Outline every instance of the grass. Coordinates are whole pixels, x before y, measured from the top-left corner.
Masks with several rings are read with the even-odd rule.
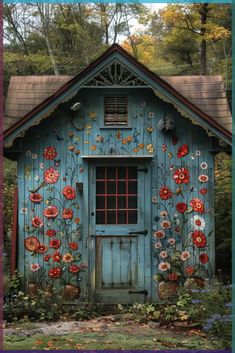
[[[25,337],[13,335],[4,337],[4,350],[29,350],[34,349],[51,350],[55,349],[64,350],[84,349],[89,350],[119,350],[124,349],[128,350],[135,349],[157,350],[164,349],[224,349],[219,342],[209,342],[207,339],[196,334],[178,333],[177,334],[173,331],[164,331],[164,333],[159,330],[152,330],[148,328],[143,328],[143,335],[139,332],[110,332],[80,332],[72,334],[68,334],[57,336],[56,335],[44,336],[40,335],[32,337]]]

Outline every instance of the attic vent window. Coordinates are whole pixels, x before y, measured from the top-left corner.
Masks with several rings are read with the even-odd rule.
[[[104,97],[104,120],[105,126],[117,125],[120,126],[126,126],[128,123],[128,97],[124,96],[107,96],[109,97]]]

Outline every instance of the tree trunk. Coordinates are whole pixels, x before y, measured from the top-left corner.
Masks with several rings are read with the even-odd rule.
[[[200,56],[200,67],[201,75],[206,75],[207,73],[207,58],[206,41],[204,38],[206,31],[206,30],[205,26],[207,22],[207,18],[209,9],[208,7],[209,3],[205,3],[201,5],[200,15],[201,17],[201,32],[200,30],[201,37]]]

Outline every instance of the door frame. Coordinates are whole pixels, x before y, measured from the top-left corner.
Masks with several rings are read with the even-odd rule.
[[[148,172],[141,171],[144,175],[144,180],[145,200],[142,201],[146,204],[143,210],[143,229],[148,230],[148,234],[141,239],[141,246],[144,250],[143,258],[144,263],[143,284],[148,293],[148,295],[144,298],[144,302],[151,302],[152,296],[152,252],[151,248],[152,240],[151,207],[151,161],[143,161],[143,159],[127,159],[123,160],[122,157],[113,159],[109,157],[109,158],[100,160],[96,159],[88,162],[88,181],[87,185],[88,189],[88,195],[87,205],[88,209],[87,216],[88,231],[87,238],[89,275],[88,282],[88,294],[89,302],[96,303],[95,293],[96,295],[96,271],[95,267],[96,263],[96,256],[95,217],[94,207],[95,203],[95,194],[96,190],[95,185],[95,168],[98,166],[106,166],[110,165],[115,166],[136,166],[140,169],[148,168]],[[139,302],[143,302],[143,300],[139,300]],[[143,299],[143,294],[141,294],[141,295]],[[93,205],[93,208],[90,206]]]

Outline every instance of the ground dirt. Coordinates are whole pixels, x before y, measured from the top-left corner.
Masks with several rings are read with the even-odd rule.
[[[41,349],[46,350],[67,350],[78,349],[101,350],[148,349],[156,350],[171,349],[219,349],[224,348],[217,342],[210,342],[200,330],[194,329],[181,330],[171,327],[160,327],[157,322],[139,322],[129,315],[109,315],[82,322],[74,321],[50,323],[17,323],[5,326],[4,333],[4,349],[7,350],[37,350]]]

